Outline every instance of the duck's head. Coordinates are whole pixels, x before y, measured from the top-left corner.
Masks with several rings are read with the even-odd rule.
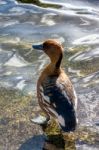
[[[31,46],[35,49],[44,51],[50,58],[52,63],[57,65],[57,68],[60,64],[62,59],[63,54],[63,50],[62,45],[55,40],[53,40],[49,39],[51,40],[47,40],[43,43],[38,45],[35,45]]]

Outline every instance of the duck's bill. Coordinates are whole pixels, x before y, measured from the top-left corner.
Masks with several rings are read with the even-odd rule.
[[[43,50],[43,44],[38,44],[40,45],[32,45],[32,48],[35,49],[39,50]]]

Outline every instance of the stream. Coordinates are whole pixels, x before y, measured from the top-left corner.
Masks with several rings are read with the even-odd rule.
[[[55,39],[62,43],[64,50],[64,56],[62,65],[65,70],[69,76],[76,90],[78,98],[78,108],[77,113],[79,122],[78,127],[80,131],[85,138],[77,139],[74,148],[68,150],[99,150],[99,1],[97,0],[40,0],[39,5],[35,4],[29,4],[18,2],[15,0],[0,0],[0,150],[41,150],[44,145],[45,140],[45,136],[43,132],[39,126],[33,124],[30,120],[34,115],[39,113],[40,109],[38,105],[36,94],[36,84],[40,73],[44,67],[49,61],[48,57],[45,54],[32,49],[32,44],[34,44],[45,41],[47,39]],[[55,148],[53,144],[48,146],[49,150],[64,150],[61,148]]]

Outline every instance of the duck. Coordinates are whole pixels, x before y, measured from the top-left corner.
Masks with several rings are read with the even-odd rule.
[[[49,39],[39,44],[34,44],[32,45],[33,49],[43,51],[50,59],[50,63],[45,67],[41,73],[37,82],[37,96],[39,105],[41,109],[45,114],[46,118],[46,122],[47,122],[53,118],[56,120],[60,128],[63,132],[68,132],[75,131],[77,124],[77,114],[76,116],[77,108],[77,95],[73,86],[73,85],[68,76],[62,68],[61,65],[63,57],[64,50],[61,44],[57,41],[53,39]]]

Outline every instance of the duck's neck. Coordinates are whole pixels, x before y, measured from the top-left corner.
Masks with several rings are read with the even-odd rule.
[[[60,74],[61,70],[61,63],[63,56],[63,54],[61,53],[58,59],[54,61],[51,61],[51,62],[47,67],[46,69],[50,75],[56,75]]]

